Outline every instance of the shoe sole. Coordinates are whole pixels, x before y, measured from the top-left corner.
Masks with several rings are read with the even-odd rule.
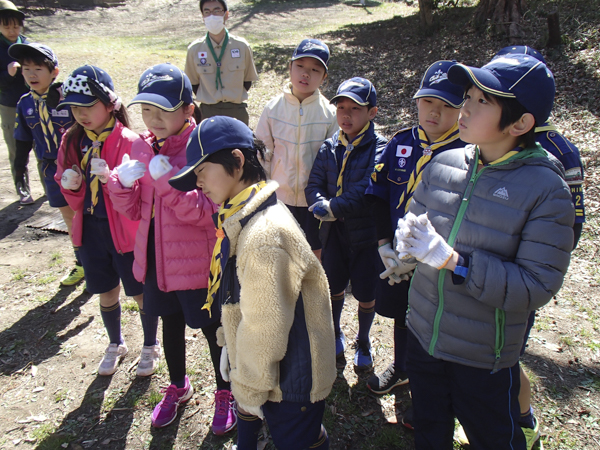
[[[366,384],[368,388],[372,393],[380,395],[389,393],[392,390],[396,387],[408,384],[410,380],[406,379],[396,383],[387,389],[383,390],[377,390],[373,389],[370,385]]]

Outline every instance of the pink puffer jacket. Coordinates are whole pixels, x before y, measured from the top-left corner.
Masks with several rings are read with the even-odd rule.
[[[137,280],[144,282],[147,269],[147,248],[149,228],[154,204],[154,225],[158,287],[164,292],[205,288],[208,286],[209,267],[213,249],[216,239],[212,215],[219,208],[199,190],[181,192],[171,187],[167,181],[186,164],[186,145],[188,138],[194,127],[190,127],[180,135],[168,137],[159,153],[168,156],[173,169],[169,173],[154,181],[149,171],[130,188],[123,188],[114,169],[107,185],[114,208],[131,220],[141,220],[135,240],[133,273]],[[147,167],[155,154],[150,145],[153,135],[146,131],[132,146],[131,159],[143,162]]]

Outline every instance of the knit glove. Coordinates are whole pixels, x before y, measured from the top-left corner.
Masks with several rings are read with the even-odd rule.
[[[157,155],[152,158],[149,164],[149,169],[151,177],[155,180],[157,180],[171,171],[173,167],[168,161],[169,157],[162,155]]]
[[[122,163],[118,166],[116,168],[117,175],[122,186],[126,188],[131,188],[137,179],[142,178],[146,170],[145,164],[139,161],[135,160],[130,160],[128,153],[123,155]]]
[[[308,208],[309,212],[313,212],[315,218],[321,221],[335,221],[336,219],[333,214],[330,207],[330,200],[323,200],[318,202],[317,202],[312,205]]]
[[[63,173],[61,177],[61,185],[63,189],[74,190],[78,190],[82,183],[82,177],[81,173],[79,169],[76,165],[73,165],[71,169],[66,169]]]
[[[398,227],[396,231],[396,238],[397,242],[396,249],[400,255],[406,253],[414,257],[419,261],[439,269],[443,268],[453,254],[453,250],[437,232],[427,217],[426,213],[417,217],[413,214],[409,212],[404,219],[404,223],[398,223]]]
[[[228,382],[230,381],[229,372],[229,363],[228,356],[227,347],[228,346],[224,345],[221,350],[220,363],[220,372],[222,377],[224,381]]]
[[[262,406],[257,406],[251,407],[243,405],[238,401],[237,403],[238,407],[238,410],[242,410],[241,412],[256,416],[257,416],[261,419],[264,419],[264,415],[262,411]]]
[[[101,183],[106,184],[108,181],[110,175],[110,171],[108,165],[104,159],[100,158],[92,158],[90,162],[90,174],[97,176]]]
[[[378,251],[383,264],[384,264],[385,270],[380,275],[381,279],[389,278],[388,282],[392,285],[401,282],[402,280],[395,272],[399,266],[400,262],[392,248],[392,244],[388,242],[378,247]]]

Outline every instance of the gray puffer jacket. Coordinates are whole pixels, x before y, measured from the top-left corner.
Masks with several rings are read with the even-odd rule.
[[[435,228],[457,252],[470,258],[468,273],[463,283],[454,284],[451,271],[419,263],[410,289],[408,325],[426,351],[436,358],[478,368],[497,370],[513,366],[518,360],[529,312],[544,306],[560,289],[569,264],[573,241],[574,210],[568,186],[561,177],[565,174],[539,145],[534,148],[525,149],[499,163],[483,166],[477,173],[478,151],[474,146],[444,152],[434,159],[423,172],[422,181],[414,195],[410,209],[416,215],[426,212]]]

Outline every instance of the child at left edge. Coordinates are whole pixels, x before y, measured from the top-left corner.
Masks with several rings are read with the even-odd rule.
[[[132,220],[140,220],[136,238],[133,272],[137,280],[144,283],[144,309],[147,314],[161,317],[163,322],[163,346],[171,382],[162,401],[156,407],[152,415],[152,425],[157,428],[169,425],[177,416],[178,406],[191,398],[194,390],[186,373],[186,325],[195,329],[200,328],[207,340],[217,385],[215,393],[215,412],[212,425],[213,434],[221,435],[235,427],[237,416],[229,382],[224,381],[220,372],[221,347],[217,345],[216,331],[220,324],[220,312],[216,302],[210,310],[202,309],[204,299],[207,295],[210,259],[216,239],[212,217],[218,207],[198,189],[182,192],[171,187],[167,181],[186,163],[186,144],[196,125],[192,116],[194,109],[192,87],[188,77],[177,67],[171,64],[159,64],[147,69],[139,80],[138,93],[129,105],[140,104],[143,120],[148,129],[132,146],[130,158],[114,169],[107,186],[115,209]]]
[[[53,51],[47,46],[36,43],[16,43],[9,48],[9,54],[19,62],[24,77],[30,88],[30,92],[21,97],[17,105],[17,110],[14,137],[16,141],[16,152],[14,164],[14,171],[20,179],[25,176],[30,152],[35,142],[36,159],[42,162],[43,183],[50,206],[59,209],[67,228],[69,236],[72,242],[72,221],[75,213],[67,202],[54,178],[57,168],[56,161],[62,136],[75,123],[69,107],[60,111],[56,110],[60,96],[60,87],[52,85],[59,73],[58,60]],[[78,247],[74,246],[75,266],[67,275],[60,280],[61,285],[70,286],[77,284],[84,278],[84,270],[80,260]]]
[[[336,346],[336,358],[343,360],[346,339],[340,325],[345,296],[345,290],[351,280],[353,296],[358,300],[358,331],[355,344],[354,366],[358,369],[372,368],[373,362],[369,333],[374,316],[375,297],[378,275],[377,231],[370,202],[365,195],[376,160],[386,146],[386,140],[375,132],[373,120],[377,113],[377,97],[375,88],[368,79],[356,77],[343,82],[330,102],[336,106],[336,116],[340,130],[324,142],[318,152],[309,176],[305,192],[308,208],[321,223],[320,235],[323,246],[322,253],[322,262],[329,281]]]

